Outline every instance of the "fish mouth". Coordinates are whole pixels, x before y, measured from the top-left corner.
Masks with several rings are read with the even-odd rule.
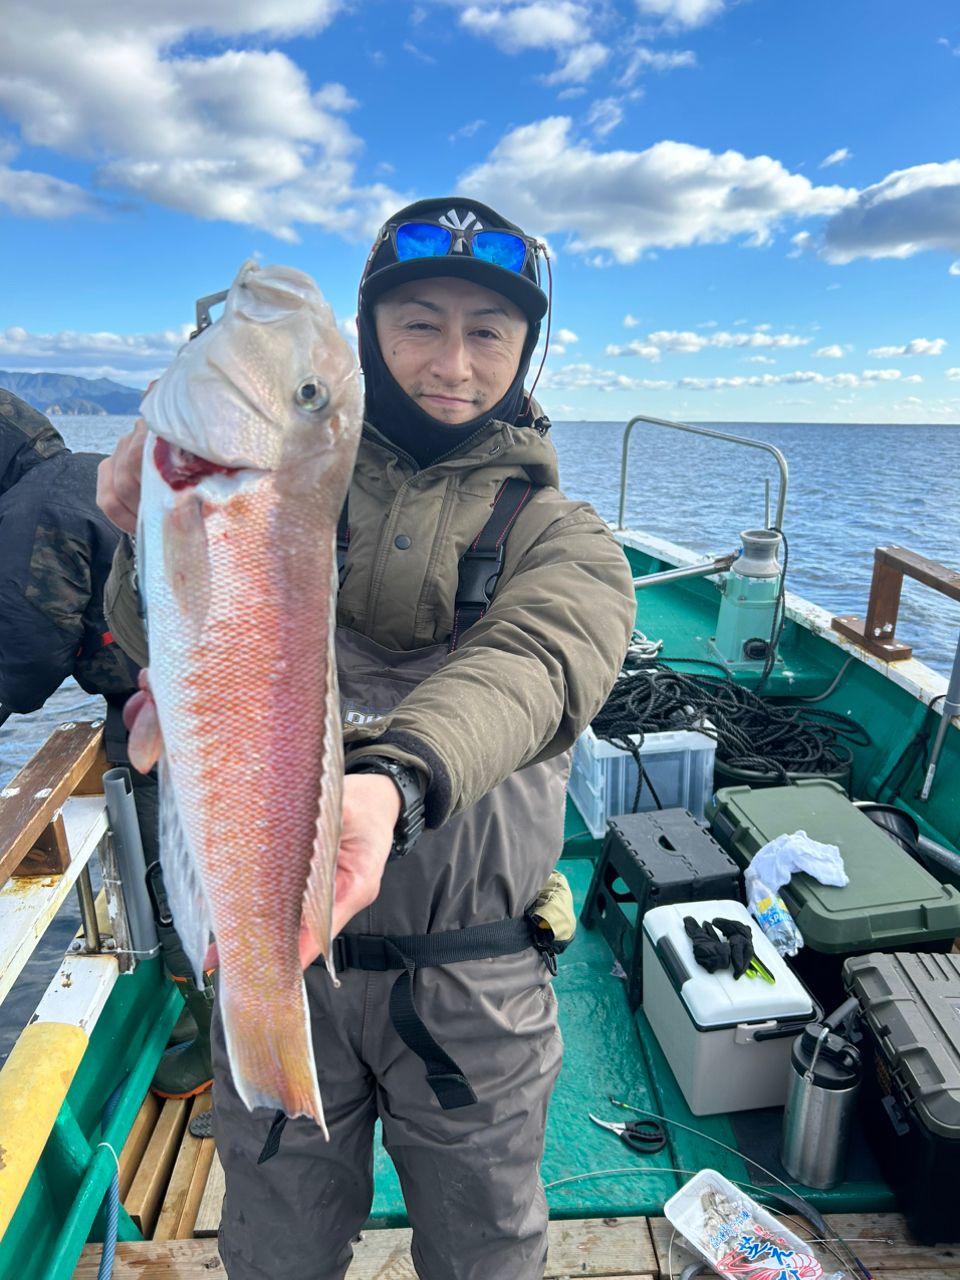
[[[207,477],[213,475],[233,476],[247,468],[216,463],[162,438],[158,438],[154,447],[153,459],[158,471],[170,488],[176,491],[194,487]]]

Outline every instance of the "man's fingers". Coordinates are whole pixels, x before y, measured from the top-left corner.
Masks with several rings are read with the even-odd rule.
[[[140,475],[147,428],[143,420],[139,418],[133,430],[119,440],[112,455],[99,464],[97,480],[97,503],[111,521],[126,533],[135,533],[140,500]]]

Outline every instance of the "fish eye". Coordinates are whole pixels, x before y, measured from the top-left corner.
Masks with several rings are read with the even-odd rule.
[[[325,408],[329,402],[329,391],[325,384],[317,378],[311,377],[304,380],[297,389],[295,395],[296,402],[301,408],[311,411],[316,411]]]

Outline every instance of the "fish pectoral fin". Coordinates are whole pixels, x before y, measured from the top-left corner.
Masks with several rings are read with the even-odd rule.
[[[161,755],[159,772],[160,858],[165,888],[175,927],[185,953],[193,968],[198,988],[203,989],[206,961],[210,945],[211,917],[200,874],[183,830],[166,757]]]

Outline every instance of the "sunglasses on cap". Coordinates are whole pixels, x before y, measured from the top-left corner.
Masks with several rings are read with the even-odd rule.
[[[493,230],[451,228],[439,222],[429,221],[413,221],[396,224],[387,224],[383,229],[380,242],[389,238],[393,245],[398,262],[445,256],[466,252],[474,258],[518,274],[522,273],[531,255],[534,259],[537,278],[539,282],[539,265],[537,257],[541,247],[538,241],[517,233]]]

